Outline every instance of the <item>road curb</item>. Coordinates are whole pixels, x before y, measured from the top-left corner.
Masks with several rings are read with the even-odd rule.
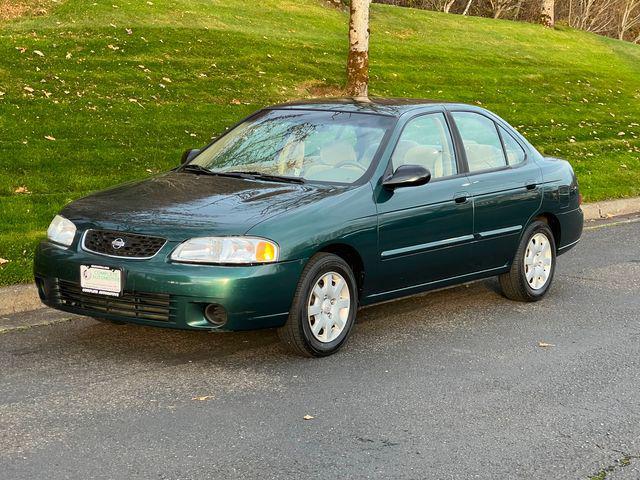
[[[625,199],[613,200],[591,203],[582,205],[585,221],[603,219],[619,216],[631,214],[640,212],[640,197],[636,197]]]
[[[0,316],[5,316],[41,308],[44,306],[40,301],[35,284],[28,284],[26,285],[17,285],[0,288]]]
[[[35,284],[28,284],[26,285],[17,285],[0,288],[0,316],[4,316],[44,308],[44,305],[40,302]],[[640,213],[640,197],[634,198],[606,201],[587,204],[582,205],[585,221],[589,221],[612,218],[618,216],[636,213]]]

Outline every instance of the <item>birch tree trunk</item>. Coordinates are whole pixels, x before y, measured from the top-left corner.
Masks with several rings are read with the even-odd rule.
[[[350,5],[349,38],[349,51],[347,63],[347,91],[349,95],[356,97],[368,97],[369,65],[368,51],[369,43],[369,9],[371,0],[351,0]]]
[[[545,26],[549,28],[553,28],[555,23],[555,0],[542,0],[542,10],[540,19],[540,23]]]
[[[462,15],[464,16],[468,15],[471,5],[473,0],[468,0],[468,1],[465,7],[464,11]]]

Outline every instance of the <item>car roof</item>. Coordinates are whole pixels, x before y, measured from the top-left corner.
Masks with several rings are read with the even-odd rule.
[[[318,110],[342,112],[349,112],[368,113],[392,116],[398,117],[410,111],[426,107],[449,106],[458,106],[468,108],[477,108],[477,107],[460,103],[437,100],[406,98],[394,98],[372,97],[359,99],[355,98],[346,97],[344,98],[320,98],[303,100],[274,105],[267,108],[272,109],[297,109]]]

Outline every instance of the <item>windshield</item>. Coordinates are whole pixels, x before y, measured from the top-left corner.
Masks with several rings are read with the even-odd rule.
[[[377,115],[354,113],[302,110],[267,110],[240,124],[213,143],[194,158],[189,165],[197,165],[218,173],[242,172],[317,181],[352,183],[361,178],[371,164],[385,134],[393,124],[394,118]]]

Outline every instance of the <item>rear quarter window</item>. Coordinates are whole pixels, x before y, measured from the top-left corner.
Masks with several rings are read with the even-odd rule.
[[[507,159],[509,165],[516,165],[521,163],[525,161],[526,157],[526,153],[522,147],[513,137],[509,132],[502,127],[499,127],[500,134],[502,138]]]

